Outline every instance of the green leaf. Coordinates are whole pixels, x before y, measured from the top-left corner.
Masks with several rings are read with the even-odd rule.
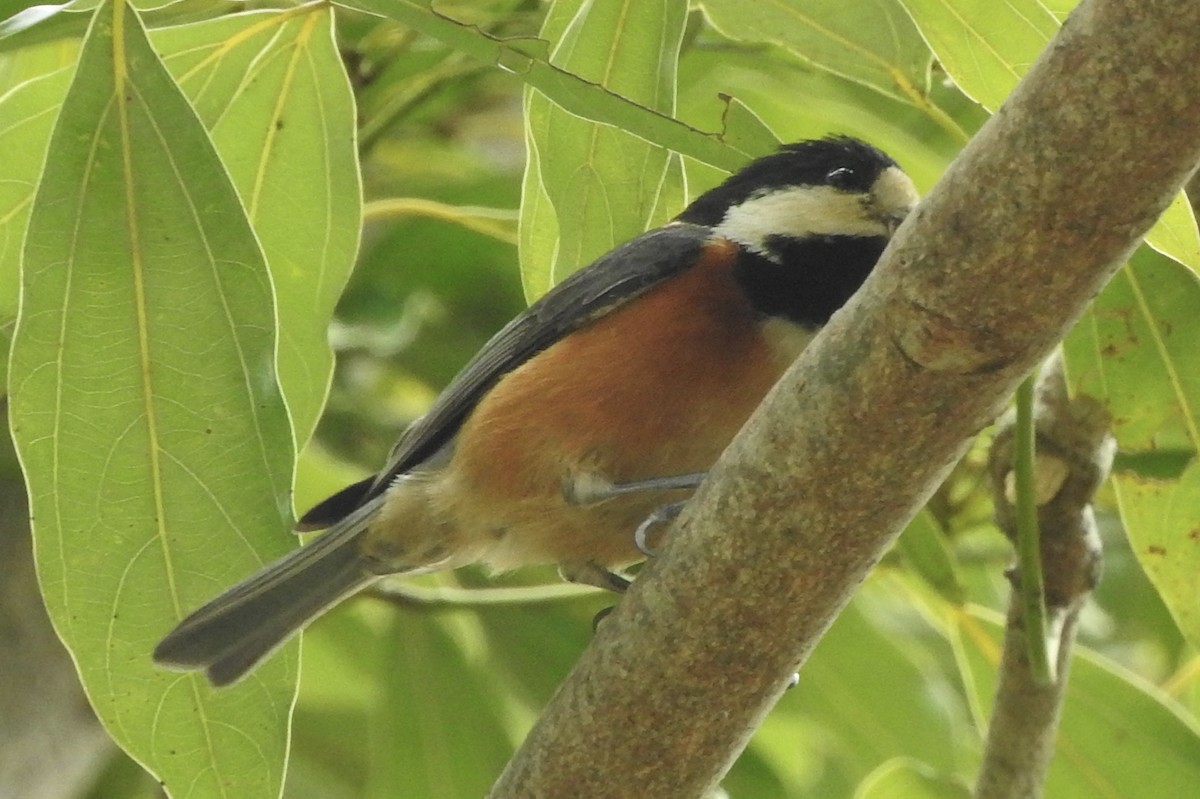
[[[499,38],[486,33],[473,25],[461,23],[432,9],[429,3],[416,0],[340,0],[339,5],[393,19],[441,41],[478,60],[520,77],[525,83],[543,93],[557,105],[577,116],[611,125],[672,150],[728,171],[733,171],[761,152],[741,152],[726,142],[720,133],[709,133],[696,129],[620,93],[550,63],[546,53],[546,42],[538,39]],[[640,3],[630,4],[637,15],[653,11]],[[638,32],[626,31],[636,37]]]
[[[1061,23],[1079,3],[1079,0],[1040,0],[1041,4]]]
[[[1012,0],[1000,4],[989,0],[899,0],[905,7],[944,69],[964,92],[993,113],[997,110],[1058,29],[1059,23],[1038,0]]]
[[[522,268],[527,296],[536,297],[571,272],[619,244],[644,232],[653,218],[667,174],[670,152],[630,133],[578,117],[556,106],[546,95],[527,90],[526,123],[531,165],[526,187],[536,199],[522,212],[522,245],[527,235],[546,236],[546,230],[557,230],[557,245],[549,252],[544,239],[522,247]],[[664,114],[674,111],[676,65],[686,17],[686,4],[679,1],[655,4],[561,2],[554,5],[541,33],[554,44],[550,63]],[[682,195],[664,200],[675,209],[682,205]]]
[[[958,568],[952,550],[944,532],[933,515],[927,510],[922,510],[913,519],[896,542],[896,550],[917,574],[951,604],[962,604],[966,598],[966,591],[958,572]]]
[[[0,326],[0,401],[8,394],[8,379],[9,359],[11,351],[12,335],[12,323],[6,323]]]
[[[522,186],[522,196],[518,232],[519,253],[523,265],[521,270],[522,282],[526,299],[531,302],[542,295],[554,284],[553,267],[556,256],[559,236],[557,216],[552,200],[545,186],[541,170],[541,162],[548,159],[550,155],[543,156],[538,138],[526,133],[527,157]],[[527,118],[532,98],[527,96],[525,105]]]
[[[1200,649],[1200,548],[1200,464],[1194,461],[1177,480],[1155,480],[1128,473],[1117,473],[1114,478],[1121,515],[1133,548],[1144,570],[1159,592],[1188,641]]]
[[[749,4],[741,0],[702,0],[700,5],[715,27],[731,39],[756,43],[767,42],[781,46],[808,63],[869,87],[895,99],[921,106],[928,104],[929,73],[932,56],[916,27],[898,2],[887,0],[850,4],[833,0],[771,0]]]
[[[1200,371],[1195,368],[1195,353],[1200,350],[1200,280],[1196,274],[1144,247],[1117,273],[1063,342],[1067,368],[1074,390],[1101,399],[1113,416],[1113,430],[1122,453],[1186,450],[1196,453],[1200,448]]]
[[[510,693],[522,700],[522,709],[528,709],[530,724],[568,674],[591,639],[591,621],[604,607],[611,607],[613,599],[599,593],[566,602],[521,605],[517,604],[482,606],[477,610],[477,618],[482,627],[494,681],[510,687]],[[546,636],[545,629],[555,629],[554,636]]]
[[[789,141],[838,133],[854,135],[868,140],[895,156],[917,185],[925,189],[933,185],[962,146],[962,137],[932,123],[920,110],[832,74],[799,66],[778,51],[749,50],[727,47],[691,47],[684,51],[680,64],[679,115],[706,127],[726,127],[749,135],[744,148],[761,156],[777,147],[776,130]],[[979,124],[983,112],[960,95],[956,95],[955,123],[971,130]],[[719,178],[714,169],[702,184],[690,179],[689,185],[709,186]],[[752,108],[754,124],[734,126]],[[689,164],[689,178],[693,177],[693,164]]]
[[[1085,649],[1077,648],[1072,663],[1064,710],[1044,794],[1057,799],[1089,799],[1100,796],[1145,799],[1171,799],[1192,794],[1200,778],[1200,726],[1152,686]],[[958,626],[955,632],[964,679],[981,707],[991,707],[1002,629],[994,614],[955,614]]]
[[[305,665],[296,718],[296,755],[322,767],[328,778],[348,787],[347,795],[363,799],[409,796],[438,799],[484,795],[514,750],[516,736],[504,711],[504,691],[500,689],[490,659],[477,657],[482,643],[477,622],[469,610],[423,612],[417,607],[401,607],[361,598],[329,614],[305,633]],[[299,778],[289,778],[287,796],[306,794]],[[330,733],[330,721],[342,720]]]
[[[20,153],[22,157],[0,158],[0,327],[11,327],[15,320],[18,301],[21,253],[33,198],[43,166],[47,142],[75,68],[78,46],[72,43],[30,47],[12,54],[0,54],[0,140],[0,153]]]
[[[297,442],[303,446],[321,413],[334,362],[325,332],[353,265],[359,239],[361,196],[355,139],[353,99],[333,36],[332,9],[313,4],[286,11],[245,14],[154,32],[152,39],[208,129],[247,210],[270,267],[278,313],[279,335],[278,370]]]
[[[55,5],[47,4],[31,5],[8,14],[8,8],[0,12],[0,53],[9,52],[46,43],[59,38],[80,36],[86,30],[91,13],[74,8],[70,3]]]
[[[78,40],[67,40],[22,48],[15,52],[0,52],[0,98],[27,81],[43,77],[54,70],[75,66],[80,44]],[[64,85],[63,95],[66,89]]]
[[[686,177],[683,160],[678,154],[673,153],[668,156],[668,161],[652,207],[645,225],[647,229],[659,227],[670,222],[683,210],[686,198]]]
[[[786,693],[751,744],[782,752],[794,751],[795,726],[800,719],[821,729],[819,752],[829,760],[825,767],[845,768],[848,784],[855,785],[882,760],[900,756],[913,757],[947,773],[956,766],[958,742],[970,739],[965,708],[953,700],[951,687],[936,676],[929,653],[922,651],[922,635],[933,635],[927,628],[905,627],[905,635],[897,636],[887,598],[880,586],[869,582],[833,624],[801,671],[798,686]],[[939,636],[933,645],[944,646]]]
[[[367,796],[388,799],[397,795],[397,785],[405,785],[411,795],[440,799],[483,795],[497,777],[516,746],[513,731],[507,728],[488,663],[470,659],[469,652],[478,646],[477,623],[467,614],[392,613],[383,640],[382,663],[389,667],[376,724],[374,771],[370,776]],[[471,762],[472,768],[463,768],[463,762]]]
[[[736,146],[740,151],[763,155],[774,151],[780,146],[780,139],[774,132],[759,116],[756,112],[736,97],[725,95],[721,95],[726,107],[722,116],[722,126],[725,140]]]
[[[14,3],[0,3],[0,54],[34,46],[82,36],[88,28],[92,13],[98,4],[98,0],[82,0],[54,5],[18,0]],[[139,0],[131,4],[139,10],[146,26],[151,27],[184,23],[195,20],[216,17],[242,8],[241,0]]]
[[[175,796],[272,796],[279,792],[287,746],[288,711],[296,675],[294,648],[284,652],[234,689],[214,693],[199,676],[163,672],[149,662],[153,645],[185,613],[288,547],[292,449],[286,414],[274,376],[273,310],[268,272],[242,206],[202,125],[152,50],[135,11],[118,1],[98,7],[55,129],[29,224],[19,317],[11,360],[13,433],[30,489],[38,570],[48,609],[60,635],[72,652],[89,696],[113,738],[158,776]]]
[[[908,758],[894,758],[882,764],[866,778],[855,793],[855,799],[970,799],[971,793],[967,786],[957,781],[952,781],[940,776],[924,765]]]
[[[477,62],[447,47],[422,43],[421,47],[408,47],[375,55],[368,47],[358,56],[369,62],[373,55],[381,62],[378,73],[371,76],[364,86],[358,86],[355,94],[360,122],[359,129],[360,152],[366,154],[395,131],[403,129],[404,121],[412,116],[428,98],[438,96],[438,92],[482,68]],[[371,18],[371,23],[379,28],[390,27],[392,23]]]
[[[1138,558],[1189,640],[1200,645],[1200,597],[1195,576],[1200,573],[1200,498],[1200,476],[1194,455],[1200,450],[1200,372],[1195,367],[1195,354],[1200,348],[1200,282],[1195,273],[1143,247],[1113,279],[1064,342],[1067,368],[1074,389],[1102,400],[1114,418],[1113,429],[1123,456],[1119,463],[1135,465],[1150,459],[1192,463],[1175,479],[1161,469],[1116,471],[1115,480],[1123,523]]]
[[[0,325],[10,324],[16,317],[19,286],[20,258],[33,199],[44,163],[46,145],[68,85],[74,72],[73,68],[66,68],[20,83],[0,98],[0,117],[5,121],[0,128],[0,152],[23,154],[18,158],[0,159]]]
[[[1181,193],[1175,197],[1146,236],[1146,243],[1155,250],[1189,267],[1194,272],[1200,274],[1200,235],[1197,231],[1197,223],[1192,206],[1185,195]]]
[[[1040,0],[1010,0],[1000,3],[989,0],[899,0],[907,9],[946,72],[964,92],[993,113],[997,110],[1058,31],[1060,19]],[[1145,238],[1152,247],[1200,272],[1200,235],[1190,206],[1181,193]]]

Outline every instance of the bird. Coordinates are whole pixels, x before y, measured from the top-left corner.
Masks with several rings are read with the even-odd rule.
[[[236,682],[314,618],[385,575],[414,575],[478,562],[500,571],[531,564],[556,564],[564,579],[620,592],[630,584],[621,570],[646,557],[633,532],[661,508],[677,506],[700,481],[785,369],[867,278],[894,232],[919,200],[913,182],[891,157],[868,143],[845,135],[790,143],[757,159],[693,201],[673,220],[618,246],[560,282],[491,338],[419,418],[402,432],[381,471],[326,498],[299,518],[298,531],[325,531],[184,617],[155,647],[152,658],[163,668],[204,671],[215,687]]]

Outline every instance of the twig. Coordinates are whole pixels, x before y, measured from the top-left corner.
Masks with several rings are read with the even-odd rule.
[[[1026,636],[1028,663],[1034,681],[1043,687],[1054,684],[1056,668],[1047,651],[1048,622],[1044,594],[1037,498],[1035,494],[1035,466],[1036,444],[1034,413],[1034,392],[1033,377],[1023,381],[1016,394],[1015,422],[1012,431],[1015,450],[1014,467],[1016,492],[1015,513],[1016,529],[1015,536],[1020,576],[1020,598]]]
[[[389,603],[409,607],[473,607],[507,605],[529,605],[550,602],[560,602],[587,597],[605,596],[600,590],[593,587],[566,583],[541,585],[483,588],[469,588],[449,586],[421,586],[398,581],[382,582],[367,590],[364,595]]]
[[[1040,375],[1035,413],[1039,454],[1036,485],[1028,489],[1034,498],[1041,535],[1039,554],[1044,578],[1044,609],[1049,622],[1044,633],[1034,632],[1022,592],[1027,590],[1024,564],[1011,573],[1014,588],[1009,610],[996,699],[983,762],[975,794],[976,799],[1033,799],[1040,796],[1053,752],[1079,610],[1099,578],[1101,563],[1100,545],[1091,506],[1093,495],[1108,475],[1115,449],[1106,412],[1091,397],[1068,398],[1060,358],[1054,357]],[[1018,447],[1013,419],[1003,422],[994,444],[990,464],[999,525],[1010,538],[1017,537],[1018,511],[1013,502],[1010,475]],[[1056,667],[1054,680],[1046,680],[1029,653],[1048,649]],[[1035,635],[1045,636],[1038,647],[1031,638]]]

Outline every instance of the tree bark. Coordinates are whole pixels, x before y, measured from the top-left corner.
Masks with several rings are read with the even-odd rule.
[[[18,479],[0,478],[0,629],[0,796],[28,799],[67,799],[80,795],[115,749],[87,702],[71,658],[53,630],[41,598],[34,571],[24,487]],[[0,419],[4,407],[0,400]]]
[[[1184,183],[1200,156],[1200,106],[1193,91],[1200,82],[1200,4],[1186,0],[1084,0],[1002,109],[970,144],[903,228],[866,285],[790,370],[722,458],[672,531],[669,542],[609,617],[495,786],[491,797],[698,797],[721,779],[766,713],[860,582],[980,430],[994,419],[1021,378],[1050,352]]]

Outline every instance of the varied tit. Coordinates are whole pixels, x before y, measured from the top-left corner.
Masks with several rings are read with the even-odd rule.
[[[261,570],[188,616],[155,648],[154,660],[169,667],[204,669],[215,685],[237,680],[301,627],[339,601],[386,575],[421,573],[481,562],[501,570],[534,563],[556,563],[565,579],[621,590],[628,581],[614,570],[642,559],[633,534],[645,517],[674,499],[712,465],[771,387],[817,331],[863,282],[918,196],[911,181],[887,155],[859,140],[842,137],[797,143],[754,162],[693,202],[672,222],[623,244],[563,281],[495,335],[453,380],[427,413],[402,433],[382,471],[329,497],[301,517],[299,530],[328,529],[310,543]]]

